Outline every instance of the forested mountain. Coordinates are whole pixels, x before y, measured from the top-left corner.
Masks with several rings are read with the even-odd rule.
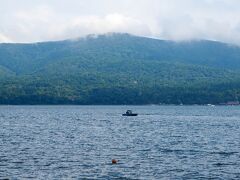
[[[215,104],[238,100],[240,93],[240,49],[239,47],[218,42],[208,41],[197,41],[176,43],[176,42],[160,40],[134,36],[127,34],[108,34],[96,36],[92,35],[84,38],[63,41],[26,44],[0,44],[0,103],[3,104],[157,104],[161,103],[174,104],[206,104],[210,103]]]

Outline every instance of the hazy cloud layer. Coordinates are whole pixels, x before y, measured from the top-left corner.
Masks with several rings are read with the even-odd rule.
[[[203,39],[208,39],[222,41],[231,43],[240,44],[240,1],[238,0],[141,0],[122,0],[120,1],[114,0],[22,0],[0,0],[0,42],[28,42],[57,40],[69,38],[74,38],[84,36],[88,34],[114,32],[125,32],[137,35],[180,41],[182,40]]]

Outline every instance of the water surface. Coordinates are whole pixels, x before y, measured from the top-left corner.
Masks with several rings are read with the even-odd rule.
[[[200,106],[0,106],[0,179],[6,178],[15,179],[96,179],[209,179],[240,179],[240,106],[232,107],[218,106],[214,107]],[[140,114],[136,117],[125,117],[121,116],[129,108]],[[119,163],[115,165],[110,164],[112,158],[118,159]]]

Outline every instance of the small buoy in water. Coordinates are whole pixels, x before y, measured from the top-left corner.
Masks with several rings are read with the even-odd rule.
[[[112,159],[112,164],[117,164],[118,161],[116,159]]]

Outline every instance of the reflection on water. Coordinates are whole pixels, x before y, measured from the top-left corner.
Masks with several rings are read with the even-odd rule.
[[[0,106],[0,179],[7,178],[13,179],[30,178],[37,179],[65,179],[69,178],[110,179],[118,178],[127,179],[204,179],[209,178],[218,179],[240,179],[240,107],[171,106],[53,106]],[[140,114],[136,117],[125,117],[121,116],[129,108]],[[112,165],[111,160],[114,158],[120,160],[118,164]]]

